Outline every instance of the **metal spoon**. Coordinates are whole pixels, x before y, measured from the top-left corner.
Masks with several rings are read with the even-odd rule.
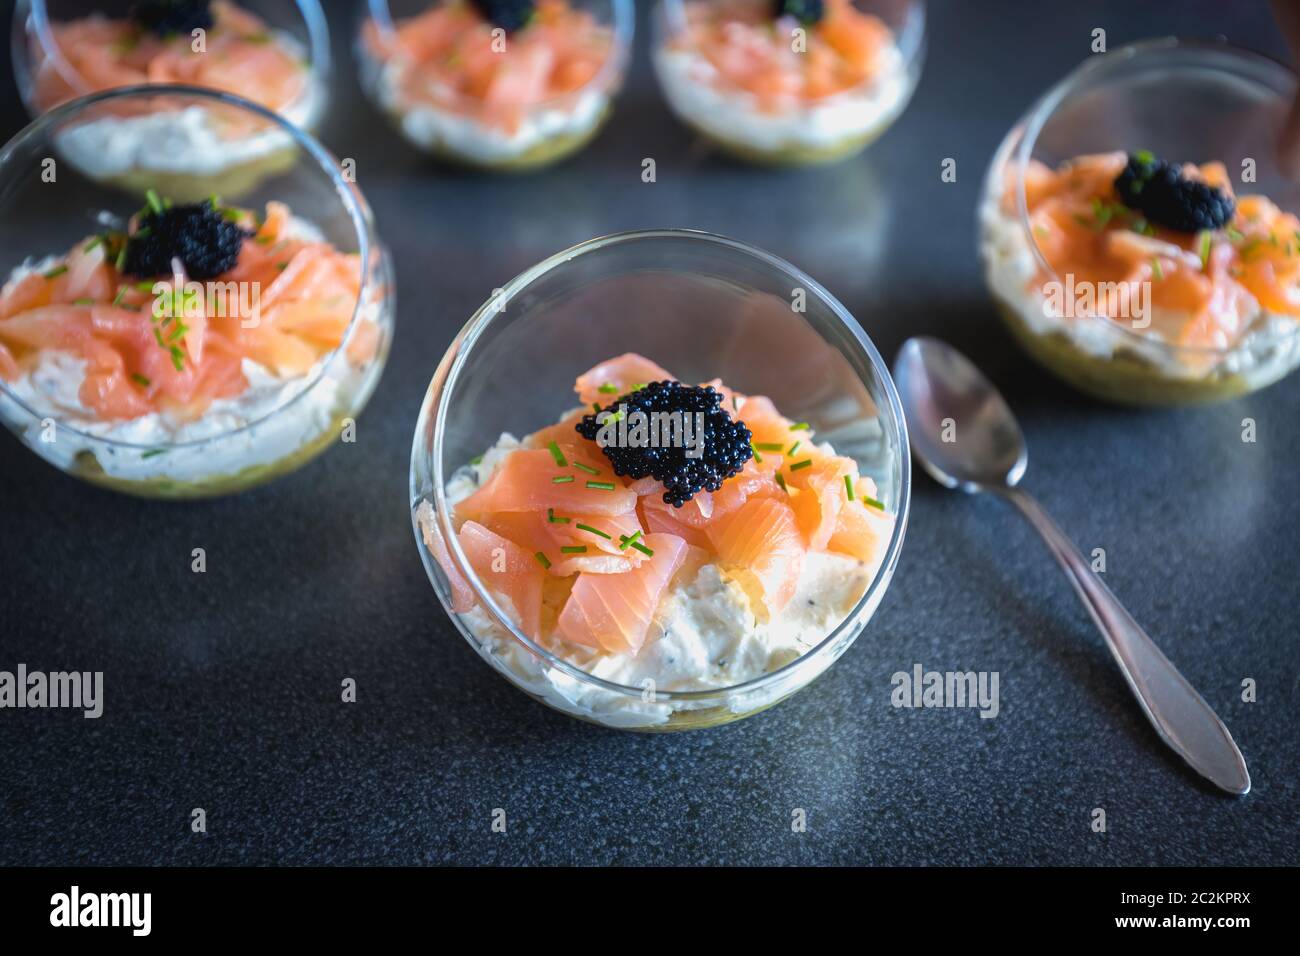
[[[1222,721],[1129,614],[1052,519],[1032,497],[1016,487],[1027,466],[1027,450],[1020,427],[1000,393],[963,354],[933,338],[913,338],[904,343],[893,370],[908,423],[913,455],[940,484],[970,493],[992,492],[1014,503],[1044,539],[1101,632],[1130,687],[1160,737],[1196,771],[1221,788],[1236,795],[1248,793],[1251,783],[1243,757]]]

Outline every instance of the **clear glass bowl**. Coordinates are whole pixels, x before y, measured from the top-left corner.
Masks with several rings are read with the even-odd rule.
[[[610,36],[609,51],[592,75],[571,91],[510,108],[487,105],[483,96],[470,96],[431,79],[421,82],[417,64],[402,49],[397,32],[413,18],[440,8],[458,5],[460,0],[367,0],[355,43],[363,87],[375,105],[388,115],[402,135],[420,150],[454,163],[498,171],[521,171],[542,167],[574,154],[592,140],[608,117],[623,80],[635,25],[633,0],[568,0],[569,7],[594,19]],[[514,51],[512,34],[494,34],[492,54],[510,65]],[[526,65],[526,61],[514,56],[514,62]]]
[[[340,343],[305,374],[261,383],[256,402],[251,388],[189,428],[149,431],[152,418],[100,421],[77,401],[50,398],[76,392],[79,380],[74,374],[59,387],[37,387],[31,363],[17,380],[0,378],[0,418],[31,450],[65,472],[124,492],[153,497],[197,497],[234,492],[291,471],[337,440],[348,440],[347,424],[366,403],[386,363],[394,319],[391,262],[375,231],[371,213],[359,191],[340,175],[338,163],[315,140],[270,112],[229,95],[194,89],[147,86],[110,91],[63,104],[32,123],[0,150],[0,278],[9,279],[19,269],[40,269],[43,258],[64,255],[107,228],[120,229],[142,206],[139,197],[122,191],[119,181],[83,175],[64,148],[68,134],[106,119],[146,112],[159,97],[179,108],[198,106],[270,132],[281,139],[279,167],[250,183],[202,173],[168,179],[155,194],[180,202],[176,192],[192,196],[219,195],[222,204],[263,212],[269,200],[283,203],[338,251],[355,254],[362,265],[358,300]],[[266,299],[261,288],[235,288],[239,303],[260,304],[244,321],[255,322]],[[207,291],[209,309],[238,307],[235,299],[212,286]],[[140,322],[150,322],[148,303],[139,306]],[[132,181],[143,191],[151,181],[143,174]],[[9,318],[0,298],[0,330]],[[260,287],[260,280],[230,284]]]
[[[699,51],[688,30],[688,9],[694,6],[714,4],[718,0],[659,0],[654,14],[652,42],[655,68],[668,105],[681,120],[730,155],[752,162],[779,165],[803,165],[837,161],[859,153],[882,134],[903,112],[919,79],[925,51],[925,6],[920,0],[853,0],[852,7],[877,18],[892,32],[892,42],[874,76],[857,86],[815,99],[777,99],[765,104],[749,91],[729,86]],[[797,38],[792,31],[791,44],[803,43],[807,52],[823,41],[814,32]],[[771,8],[769,0],[750,0],[759,7]]]
[[[11,36],[13,62],[17,86],[32,118],[66,101],[110,89],[155,82],[192,85],[237,95],[278,113],[299,127],[311,130],[325,110],[329,88],[330,52],[327,23],[318,0],[221,0],[212,4],[215,25],[198,38],[190,33],[169,37],[157,51],[141,47],[140,38],[151,36],[130,23],[131,0],[17,0]],[[107,41],[108,55],[88,56],[102,45]]]
[[[519,688],[563,713],[608,726],[657,731],[703,727],[735,720],[771,706],[808,684],[843,654],[867,625],[891,580],[906,526],[911,484],[906,428],[894,385],[881,357],[849,312],[812,278],[768,253],[736,241],[700,232],[669,230],[626,233],[589,241],[552,257],[517,277],[477,311],[452,344],[436,370],[421,408],[412,451],[410,502],[417,543],[434,590],[461,632],[489,663]],[[881,503],[896,520],[878,571],[857,605],[838,627],[796,660],[744,683],[708,690],[647,692],[596,677],[557,656],[513,626],[474,573],[455,539],[445,488],[452,474],[508,431],[518,436],[551,423],[574,404],[573,378],[597,362],[629,350],[645,355],[690,382],[718,378],[747,394],[766,394],[783,413],[814,426],[818,440],[829,442],[877,483]],[[454,543],[449,558],[470,583],[491,627],[477,632],[453,608],[449,580],[424,540],[421,520],[438,522],[436,531]]]
[[[1300,326],[1294,316],[1260,317],[1236,343],[1220,348],[1191,346],[1162,339],[1145,322],[1105,315],[1062,315],[1062,310],[1045,306],[1046,291],[1070,288],[1075,276],[1058,274],[1049,264],[1029,223],[1025,173],[1033,159],[1051,168],[1080,155],[1145,150],[1172,161],[1201,163],[1216,160],[1225,163],[1239,198],[1247,193],[1266,196],[1287,212],[1300,212],[1300,186],[1281,172],[1276,161],[1276,143],[1296,91],[1296,77],[1288,68],[1262,55],[1221,44],[1166,38],[1132,44],[1088,59],[1040,98],[1009,132],[994,157],[986,179],[980,214],[980,241],[987,283],[1006,324],[1029,354],[1069,384],[1096,397],[1129,404],[1168,405],[1214,401],[1252,392],[1282,378],[1300,362]],[[1256,181],[1243,184],[1240,174],[1245,160],[1253,161]]]

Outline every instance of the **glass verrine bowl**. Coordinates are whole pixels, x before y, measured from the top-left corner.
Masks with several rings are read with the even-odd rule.
[[[276,112],[300,127],[312,130],[325,109],[329,86],[330,52],[327,24],[318,0],[214,0],[210,3],[175,4],[170,12],[164,3],[118,0],[18,0],[12,28],[12,56],[18,89],[33,118],[68,100],[114,88],[155,83],[184,84],[234,94]],[[140,135],[163,138],[156,119]]]
[[[190,88],[147,86],[108,91],[58,106],[22,130],[0,152],[0,418],[34,452],[64,472],[125,492],[153,497],[191,497],[231,493],[288,472],[336,441],[351,441],[350,423],[367,401],[386,362],[394,318],[391,266],[364,199],[317,142],[273,113],[226,94]],[[284,162],[251,185],[212,175],[160,178],[156,190],[141,174],[143,200],[120,189],[117,181],[85,175],[64,149],[68,134],[118,116],[145,112],[159,99],[179,108],[201,107],[278,137]],[[150,230],[199,237],[214,223],[237,244],[222,251],[201,240],[204,255],[227,255],[220,271],[148,239]],[[167,193],[169,186],[204,198],[195,202]]]
[[[838,659],[865,628],[891,580],[906,526],[910,484],[906,425],[885,363],[849,312],[814,280],[784,261],[741,242],[701,232],[666,230],[627,233],[596,239],[557,254],[515,278],[476,312],[445,354],[428,389],[414,435],[409,499],[417,542],[434,590],[463,636],[506,678],[533,697],[564,713],[608,726],[651,731],[679,730],[725,723],[763,710],[802,688]],[[870,564],[858,563],[864,588],[850,599],[842,619],[799,642],[803,653],[768,658],[744,681],[711,686],[715,667],[733,667],[736,646],[719,624],[698,673],[671,677],[652,669],[666,658],[655,650],[653,633],[639,651],[652,668],[635,681],[608,678],[633,672],[626,657],[592,655],[551,635],[524,634],[489,584],[478,576],[459,541],[451,482],[465,480],[467,462],[477,471],[509,444],[502,432],[519,435],[550,425],[574,405],[573,377],[603,359],[631,351],[661,362],[685,383],[720,380],[751,397],[763,392],[784,414],[797,417],[810,441],[825,442],[857,464],[860,495],[874,482],[878,507],[889,515]],[[661,620],[669,597],[663,597],[655,620],[663,642],[678,619]],[[752,398],[730,399],[740,419]]]
[[[799,165],[838,161],[858,153],[882,134],[903,112],[918,82],[925,49],[925,8],[921,0],[828,0],[822,21],[804,24],[792,17],[773,17],[773,0],[658,0],[652,40],[656,73],[671,110],[684,122],[727,153],[753,163]]]
[[[522,26],[515,23],[512,10],[501,26],[488,19],[468,0],[367,0],[355,44],[364,89],[408,141],[421,150],[450,162],[497,171],[524,171],[554,163],[580,150],[595,136],[608,117],[624,76],[636,20],[632,0],[542,0]]]
[[[1297,235],[1300,187],[1277,166],[1276,145],[1297,86],[1291,70],[1261,55],[1222,44],[1168,38],[1142,42],[1091,57],[1039,99],[1005,137],[988,171],[980,212],[980,243],[988,287],[1011,332],[1029,354],[1069,384],[1094,396],[1126,404],[1167,405],[1215,401],[1255,391],[1283,377],[1299,363],[1300,239]],[[1139,185],[1126,206],[1114,183],[1131,162],[1143,177],[1163,159],[1179,167],[1181,179],[1235,192],[1235,212],[1223,224],[1174,229],[1145,212]]]

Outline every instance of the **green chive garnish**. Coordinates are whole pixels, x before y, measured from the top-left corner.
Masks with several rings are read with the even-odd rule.
[[[611,539],[611,535],[594,527],[581,523],[577,523],[574,527],[579,530],[585,531],[597,535],[606,539]]]
[[[146,190],[146,200],[149,208],[153,213],[158,214],[162,212],[164,208],[163,204],[157,193],[152,189]]]
[[[552,477],[552,482],[557,484],[570,483],[575,480],[573,475],[562,475]]]
[[[602,383],[598,388],[598,392],[605,394],[613,394],[618,392],[618,387],[612,382]]]
[[[163,448],[158,448],[156,449],[152,449],[142,453],[141,458],[146,459],[154,457],[165,453],[167,449]]]
[[[795,441],[791,446],[787,454],[790,455],[794,455],[797,450],[801,445],[801,441]]]
[[[1225,228],[1225,234],[1230,241],[1235,243],[1240,242],[1243,238],[1243,234],[1237,230],[1231,227]]]
[[[762,451],[781,452],[784,446],[780,443],[770,442],[754,443],[755,448]]]
[[[560,549],[561,553],[568,554],[577,554],[586,553],[588,549],[586,545],[580,545],[578,546],[562,546]]]
[[[65,264],[52,268],[42,274],[47,279],[54,279],[68,271],[68,266]]]
[[[470,465],[477,466],[483,462],[483,457],[484,456],[480,455],[470,459]]]
[[[854,488],[852,478],[849,474],[843,476],[848,500],[851,501],[855,500]]]
[[[885,511],[885,507],[882,502],[870,497],[863,497],[863,503],[881,511]]]
[[[599,475],[600,473],[599,469],[593,467],[581,462],[574,461],[572,466],[592,475]]]
[[[592,405],[594,413],[598,414],[601,410],[601,406],[597,402],[593,402]]]
[[[643,544],[639,541],[630,541],[630,546],[648,556],[653,557],[654,551]]]
[[[778,471],[774,476],[776,481],[781,488],[788,493],[788,489],[783,475]]]
[[[127,257],[128,243],[124,242],[115,260],[115,269],[118,273],[122,273],[125,268]]]
[[[123,300],[128,289],[124,286],[120,287],[112,303],[113,306],[119,306]]]
[[[593,481],[589,480],[585,483],[587,488],[602,490],[615,490],[616,486],[613,482],[599,481]],[[572,480],[571,475],[569,480]]]
[[[1198,251],[1203,270],[1207,267],[1210,252],[1212,235],[1208,230],[1204,230],[1199,233],[1198,240]]]
[[[751,441],[751,448],[754,459],[757,463],[762,464],[763,460],[762,456],[755,445]]]
[[[630,545],[636,542],[640,537],[642,533],[642,530],[638,530],[629,536],[625,535],[620,537],[620,548],[625,550]]]
[[[805,459],[799,462],[793,463],[789,466],[791,471],[799,470],[803,468],[809,467],[813,464],[812,459]]]
[[[150,379],[139,373],[132,373],[131,378],[132,380],[141,386],[147,388],[151,385]]]
[[[104,240],[104,236],[96,236],[83,247],[83,252],[87,253],[93,250],[101,244]]]
[[[1153,276],[1158,280],[1162,280],[1164,277],[1162,268],[1158,258],[1153,257],[1151,261]]]
[[[535,553],[535,557],[540,564],[546,569],[550,569],[552,565],[550,561],[543,552],[540,551]]]
[[[95,304],[93,298],[87,298],[79,298],[74,300],[72,304],[76,306],[87,306]]]
[[[790,430],[794,431],[807,430],[811,427],[808,422],[800,422],[794,424],[790,426]]]
[[[564,467],[568,464],[567,460],[556,441],[553,440],[548,443],[548,447],[553,458],[559,467]]]
[[[560,516],[555,516],[553,508],[547,508],[547,519],[549,523],[568,523],[572,520],[570,517]]]

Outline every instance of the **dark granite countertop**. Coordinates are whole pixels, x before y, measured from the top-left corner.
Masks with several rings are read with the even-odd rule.
[[[395,254],[399,289],[397,348],[351,445],[341,445],[290,477],[234,498],[182,505],[138,501],[86,486],[47,467],[7,434],[0,438],[0,668],[104,670],[106,709],[98,721],[64,711],[0,710],[0,864],[462,863],[1293,864],[1300,862],[1298,595],[1300,474],[1295,467],[1300,375],[1248,398],[1201,410],[1137,411],[1102,406],[1071,393],[1025,360],[995,318],[976,263],[973,208],[992,150],[1030,100],[1087,54],[1091,29],[1105,27],[1110,43],[1170,33],[1216,36],[1286,56],[1263,2],[1154,4],[934,3],[928,63],[910,110],[864,158],[830,169],[778,172],[739,167],[706,154],[666,112],[650,71],[643,29],[627,90],[606,132],[579,158],[539,176],[493,179],[436,168],[407,148],[359,94],[349,53],[351,12],[330,1],[336,60],[333,107],[321,137],[337,155],[355,158],[359,181]],[[1204,787],[1154,737],[1071,590],[1029,529],[1001,503],[953,496],[919,478],[899,571],[872,624],[846,656],[808,690],[757,718],[705,732],[646,736],[591,727],[541,707],[494,674],[456,633],[430,589],[413,542],[406,505],[408,455],[417,409],[433,369],[458,328],[493,288],[554,251],[601,233],[660,225],[700,227],[757,243],[806,269],[846,303],[887,357],[915,332],[946,336],[988,368],[1021,414],[1032,452],[1027,483],[1085,550],[1106,547],[1111,585],[1231,727],[1251,767],[1255,791],[1234,801]],[[889,705],[890,675],[914,666],[1000,672],[1001,715],[986,721],[970,710],[897,710]],[[12,136],[26,120],[2,63],[0,133]],[[640,183],[640,161],[657,158],[658,183]],[[207,574],[190,573],[190,550],[206,548]],[[939,181],[942,158],[958,159],[957,183]],[[193,807],[206,809],[208,833],[189,832]],[[1257,420],[1259,442],[1241,443],[1242,418]],[[1108,833],[1091,832],[1092,808],[1107,809]],[[1241,680],[1258,681],[1258,703],[1240,701]],[[343,678],[357,680],[358,702],[340,703]],[[791,832],[793,809],[807,811],[807,833]],[[493,809],[506,810],[507,833],[491,831]]]

